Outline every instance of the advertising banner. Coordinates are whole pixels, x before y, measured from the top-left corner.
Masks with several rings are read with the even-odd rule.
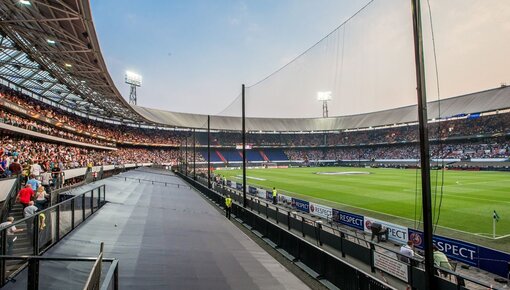
[[[272,200],[272,192],[267,190],[266,191],[266,199],[268,200]]]
[[[370,233],[371,233],[371,226],[373,223],[377,223],[382,225],[388,229],[388,239],[391,241],[397,242],[398,243],[403,244],[407,243],[408,239],[408,229],[409,228],[376,219],[369,217],[365,216],[364,227],[364,231]]]
[[[333,221],[340,223],[347,226],[355,228],[360,230],[364,230],[364,217],[360,215],[350,213],[335,209],[332,209]]]
[[[284,205],[291,206],[292,206],[292,198],[289,196],[284,195],[282,194],[278,194],[278,199],[279,203]]]
[[[478,252],[479,260],[478,267],[482,269],[498,275],[503,277],[507,277],[510,265],[510,254],[488,248],[483,247],[479,246],[479,254]]]
[[[257,193],[257,188],[250,186],[248,186],[248,193],[254,195],[258,194]]]
[[[266,191],[263,189],[257,189],[257,197],[264,199],[266,199]]]
[[[433,239],[433,243],[438,247],[440,251],[444,253],[449,257],[456,260],[461,261],[467,264],[474,266],[478,266],[478,246],[472,244],[434,235]],[[420,249],[423,249],[423,233],[420,231],[409,229],[409,237],[413,242],[414,246]]]
[[[291,199],[292,206],[298,210],[308,213],[309,211],[309,202],[307,201],[302,200],[294,198]]]
[[[323,218],[327,219],[331,219],[333,214],[332,212],[332,208],[318,204],[310,202],[309,210],[310,214]]]
[[[239,183],[236,183],[236,189],[238,190],[242,190],[243,189],[243,185]]]

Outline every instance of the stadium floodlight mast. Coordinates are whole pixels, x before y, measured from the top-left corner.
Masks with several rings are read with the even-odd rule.
[[[136,89],[137,87],[141,87],[142,83],[142,76],[133,72],[129,71],[126,71],[125,78],[125,83],[131,86],[130,87],[129,104],[137,105],[137,98]]]
[[[321,92],[317,92],[317,100],[322,102],[323,106],[323,118],[328,118],[328,108],[327,104],[329,100],[330,102],[332,98],[331,94],[333,93],[330,91],[323,91]]]

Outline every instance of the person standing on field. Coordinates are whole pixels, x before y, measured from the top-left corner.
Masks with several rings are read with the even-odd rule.
[[[272,194],[273,200],[273,204],[275,204],[276,206],[277,202],[277,191],[275,187],[273,187]]]

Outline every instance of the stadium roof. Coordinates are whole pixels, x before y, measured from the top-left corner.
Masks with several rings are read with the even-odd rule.
[[[101,52],[92,19],[89,0],[1,0],[0,5],[0,79],[43,97],[59,105],[86,115],[126,123],[135,123],[145,125],[160,125],[174,127],[206,128],[207,116],[203,115],[172,112],[129,105],[120,94],[110,76]],[[413,122],[417,121],[417,110],[415,105],[401,108],[365,114],[327,118],[289,119],[277,118],[247,118],[247,130],[256,131],[316,131],[364,128]],[[433,118],[492,111],[510,108],[510,86],[489,90],[429,103],[429,117]],[[211,128],[221,130],[241,130],[241,121],[239,117],[211,116]]]
[[[84,113],[116,120],[143,120],[139,115],[135,113],[123,98],[117,89],[109,74],[101,52],[92,19],[89,0],[39,0],[35,1],[1,0],[0,8],[0,76],[5,80],[33,92],[50,100]]]
[[[417,105],[370,113],[328,118],[309,118],[297,119],[275,118],[247,118],[246,123],[247,130],[256,131],[324,131],[363,128],[416,122],[418,120]],[[441,117],[442,119],[467,114],[495,111],[510,108],[510,86],[488,90],[451,98],[439,101],[429,102],[428,109],[429,119]],[[181,127],[206,128],[207,116],[203,115],[179,113],[141,107],[133,106],[137,112],[152,122]],[[222,130],[241,130],[241,118],[235,117],[211,116],[211,128]]]

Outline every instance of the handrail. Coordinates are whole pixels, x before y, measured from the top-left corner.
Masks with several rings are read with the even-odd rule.
[[[104,184],[74,196],[39,212],[15,222],[0,229],[1,247],[1,253],[4,258],[0,258],[0,287],[6,283],[10,278],[16,276],[23,269],[27,266],[27,263],[11,265],[6,265],[6,260],[13,260],[13,256],[5,258],[6,254],[10,254],[15,249],[19,252],[21,249],[22,254],[40,255],[53,246],[99,209],[106,203],[106,187]],[[29,246],[21,242],[20,244],[8,239],[7,230],[12,227],[18,225],[22,228],[26,226],[28,234]],[[20,236],[16,235],[15,237],[24,239],[24,235]],[[11,273],[6,272],[10,266]]]
[[[167,182],[157,181],[145,179],[129,177],[123,176],[125,177],[119,176],[115,176],[111,178],[118,178],[122,179],[122,178],[126,181],[128,180],[126,179],[137,180],[140,182],[143,181],[149,182],[153,184],[155,183],[160,184],[165,184],[165,186],[169,185],[173,185],[179,187],[177,188],[184,187],[189,187],[191,190],[191,186],[179,183]]]
[[[54,257],[32,256],[16,256],[0,255],[0,260],[21,260],[29,266],[28,276],[27,289],[33,289],[39,279],[39,270],[40,261],[76,262],[98,263],[99,257]],[[118,268],[119,260],[115,258],[107,258],[101,257],[102,263],[109,263],[110,265],[108,271],[104,277],[101,286],[93,289],[107,290],[112,289],[108,286],[113,282],[113,289],[117,290],[119,288],[118,277]]]
[[[103,258],[103,252],[104,244],[105,243],[101,242],[100,247],[100,251],[98,256],[94,264],[83,289],[86,290],[99,290],[101,277]]]
[[[54,205],[47,208],[41,211],[36,211],[35,215],[43,214],[53,209],[58,207],[63,204],[70,202],[73,200],[83,196],[88,193],[97,190],[95,189],[105,188],[105,184],[101,185],[81,193]],[[30,219],[34,217],[32,216],[28,216],[11,224],[11,225],[1,228],[0,227],[0,232],[7,229],[11,227],[22,223],[25,222]]]
[[[13,177],[13,179],[15,178],[16,179],[9,192],[5,199],[0,212],[0,219],[1,221],[5,221],[8,215],[12,208],[13,202],[20,188],[22,175],[18,175],[18,176]]]

